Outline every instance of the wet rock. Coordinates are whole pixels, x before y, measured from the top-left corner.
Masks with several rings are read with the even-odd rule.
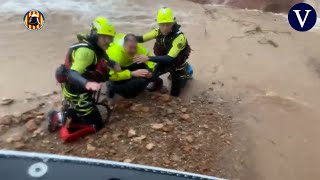
[[[26,145],[25,144],[25,143],[20,142],[16,142],[14,145],[14,149],[19,150],[23,149]]]
[[[28,131],[31,132],[35,131],[38,127],[37,126],[36,122],[33,120],[29,120],[25,125]]]
[[[126,159],[122,162],[129,163],[130,163],[134,160],[130,159]]]
[[[131,127],[128,131],[128,135],[126,135],[130,138],[136,136],[136,131],[132,128]]]
[[[150,143],[146,145],[146,149],[150,151],[154,148],[155,144],[154,143]]]
[[[146,135],[141,135],[143,136],[136,137],[131,139],[132,142],[141,143],[142,143],[143,140],[146,139]]]
[[[142,107],[141,110],[142,112],[147,113],[151,110],[150,109],[149,107]]]
[[[94,145],[88,144],[87,147],[87,149],[89,152],[97,150],[96,149],[96,147],[92,146]]]
[[[194,141],[194,139],[192,135],[188,135],[190,136],[186,136],[186,140],[190,143],[193,143]]]
[[[159,130],[163,128],[164,126],[164,124],[159,123],[157,124],[151,124],[151,128],[157,130]]]
[[[188,114],[183,114],[179,116],[181,117],[180,118],[184,121],[191,122],[190,115]]]
[[[13,99],[7,98],[2,98],[1,102],[0,103],[2,105],[9,105],[13,103],[15,101]]]
[[[187,111],[187,108],[181,108],[181,112],[184,113],[188,112]]]
[[[12,122],[12,118],[13,120],[14,116],[8,115],[4,116],[0,119],[0,125],[10,125]]]

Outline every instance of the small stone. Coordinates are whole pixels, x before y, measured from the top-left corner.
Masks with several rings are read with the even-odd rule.
[[[207,129],[210,127],[207,125],[203,125],[204,128]]]
[[[190,117],[190,115],[188,114],[183,114],[179,117],[183,120],[189,122],[191,122]]]
[[[143,111],[142,110],[143,106],[141,105],[143,104],[135,104],[131,106],[130,109],[135,112]]]
[[[193,149],[192,146],[188,145],[183,148],[183,149],[186,153],[190,153],[192,150]]]
[[[35,121],[34,120],[30,120],[26,123],[26,127],[29,132],[33,132],[34,131],[38,128]]]
[[[130,159],[126,159],[122,162],[129,163],[130,163],[134,160]]]
[[[166,164],[170,164],[170,161],[167,159],[165,159],[164,162]]]
[[[148,107],[143,107],[142,106],[141,111],[147,113],[150,111],[150,108]]]
[[[173,125],[173,122],[168,119],[166,119],[164,120],[166,124],[171,125]]]
[[[177,168],[178,171],[185,171],[185,169],[183,168]]]
[[[24,123],[33,118],[33,115],[28,113],[25,113],[21,115],[21,121]]]
[[[94,139],[92,138],[88,138],[87,143],[89,143],[89,144],[94,142]]]
[[[154,148],[155,144],[151,143],[150,143],[146,145],[146,149],[150,151]]]
[[[48,140],[43,140],[42,142],[45,144],[49,144],[51,142]]]
[[[4,125],[0,125],[0,133],[1,133],[5,130],[5,126]]]
[[[40,136],[42,132],[43,133],[44,132],[43,128],[40,127],[32,133],[36,134],[34,135],[39,135],[40,133]]]
[[[152,129],[159,130],[163,128],[164,126],[165,125],[160,123],[158,124],[152,124],[151,127]]]
[[[12,121],[12,120],[14,117],[15,116],[7,115],[5,116],[3,116],[0,120],[0,125],[10,125]]]
[[[181,112],[186,113],[187,112],[187,108],[181,108]]]
[[[171,99],[170,95],[166,94],[162,94],[164,95],[161,95],[159,99],[163,102],[169,102]]]
[[[44,116],[40,115],[38,116],[36,116],[35,121],[39,126],[44,120],[45,119]]]
[[[132,128],[131,127],[128,131],[128,137],[130,138],[136,136],[136,131]]]
[[[163,132],[170,132],[174,131],[175,128],[173,124],[166,124],[162,129]]]
[[[115,153],[116,155],[116,151],[114,149],[110,149],[110,151],[109,152],[114,155]]]
[[[142,140],[146,139],[146,135],[141,135],[143,136],[136,137],[131,139],[132,141],[138,143],[142,143]]]
[[[11,137],[10,137],[6,139],[6,142],[11,144],[13,142],[13,138]]]
[[[107,140],[108,138],[108,134],[104,134],[102,137],[102,139]]]
[[[174,112],[174,110],[170,108],[168,108],[166,112],[168,113],[166,114],[173,114]]]
[[[25,144],[21,142],[16,142],[14,145],[14,149],[19,150],[24,148],[25,146]]]
[[[87,145],[87,150],[91,152],[91,151],[95,151],[96,149],[96,147],[95,147],[90,144]]]
[[[114,141],[118,141],[120,136],[122,135],[119,133],[115,133],[117,134],[113,134],[112,137]]]
[[[180,157],[178,155],[174,154],[172,155],[171,155],[170,159],[173,161],[177,162],[180,161]]]
[[[0,104],[3,105],[9,105],[13,103],[15,101],[13,99],[7,98],[2,98],[1,103]]]
[[[186,140],[190,143],[194,142],[194,140],[193,136],[190,135],[186,137]]]

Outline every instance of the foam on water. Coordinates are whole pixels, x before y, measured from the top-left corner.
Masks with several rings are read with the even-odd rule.
[[[132,20],[138,23],[149,24],[154,22],[155,10],[165,5],[160,2],[154,2],[122,0],[57,0],[44,0],[46,1],[32,0],[23,1],[19,0],[0,0],[0,16],[5,16],[9,14],[23,14],[32,9],[36,9],[40,11],[46,15],[46,13],[57,12],[77,13],[81,18],[89,21],[93,18],[97,16],[105,16],[113,20],[124,23],[132,24]],[[176,10],[177,19],[182,20],[185,18],[190,17],[189,13],[185,11]]]

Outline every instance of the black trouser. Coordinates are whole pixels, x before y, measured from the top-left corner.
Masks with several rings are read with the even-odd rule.
[[[109,93],[109,97],[111,98],[110,91],[113,91],[113,93],[118,94],[123,97],[126,98],[133,98],[137,96],[145,90],[149,82],[150,81],[146,78],[140,77],[132,77],[131,79],[120,81],[116,81],[110,82],[109,86],[108,84]],[[148,66],[145,64],[134,64],[130,66],[122,69],[127,69],[131,71],[134,71],[140,69],[148,69]]]
[[[174,68],[170,67],[170,65],[157,64],[155,68],[155,71],[152,78],[153,81],[156,81],[160,79],[159,77],[164,74],[169,72],[171,76],[171,87],[170,94],[173,96],[179,96],[181,92],[187,81],[187,73],[186,68],[188,65],[188,63],[183,64],[185,65],[178,67],[180,68]]]
[[[104,125],[101,115],[96,105],[95,104],[95,100],[93,96],[93,92],[87,91],[86,90],[75,85],[73,85],[65,83],[64,87],[63,88],[63,95],[66,101],[68,102],[67,106],[69,106],[65,109],[66,117],[72,118],[72,123],[78,123],[88,125],[93,125],[97,129],[95,130],[100,130]]]

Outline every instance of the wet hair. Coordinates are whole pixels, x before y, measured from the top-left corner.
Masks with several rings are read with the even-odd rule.
[[[136,36],[133,34],[127,34],[124,38],[124,43],[128,42],[129,41],[137,42]]]

